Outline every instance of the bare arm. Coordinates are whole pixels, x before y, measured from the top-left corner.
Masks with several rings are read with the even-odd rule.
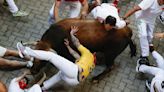
[[[84,19],[86,18],[88,11],[89,7],[88,2],[89,1],[85,0],[82,2],[83,9],[82,7],[81,16],[81,18]]]
[[[61,1],[59,1],[55,0],[54,11],[54,17],[56,21],[60,20],[59,13],[59,8]]]
[[[31,72],[29,71],[25,71],[22,75],[16,78],[16,81],[20,81],[22,79],[28,74]]]
[[[141,8],[137,5],[135,6],[124,15],[123,19],[125,20],[126,19],[137,11],[141,10]]]
[[[74,26],[71,26],[71,30],[70,35],[71,35],[71,39],[74,45],[78,48],[80,46],[80,42],[79,42],[78,38],[75,37],[75,33],[78,31],[78,27]]]
[[[44,81],[46,79],[46,75],[44,71],[43,76],[37,83],[39,85],[41,85]]]
[[[164,33],[155,33],[155,38],[159,38],[160,39],[164,38]]]
[[[70,53],[76,60],[80,58],[80,55],[74,50],[70,47],[68,39],[63,39],[65,40],[64,44],[65,44]]]

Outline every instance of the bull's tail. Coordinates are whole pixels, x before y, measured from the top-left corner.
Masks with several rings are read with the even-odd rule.
[[[128,41],[130,49],[131,57],[136,56],[136,52],[137,54],[136,49],[136,44],[133,42],[131,38],[128,38]]]

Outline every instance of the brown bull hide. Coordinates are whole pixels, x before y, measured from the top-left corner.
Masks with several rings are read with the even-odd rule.
[[[113,29],[109,31],[105,31],[103,24],[101,24],[97,21],[93,20],[88,20],[70,19],[65,19],[51,26],[43,35],[40,42],[38,43],[37,48],[40,49],[44,50],[50,48],[51,48],[57,51],[58,54],[68,59],[73,61],[73,58],[69,53],[67,49],[64,44],[64,38],[69,38],[70,41],[70,34],[69,36],[70,28],[73,24],[74,25],[79,27],[79,30],[76,35],[82,44],[93,52],[102,52],[105,54],[106,64],[108,68],[108,69],[105,70],[109,70],[112,65],[113,65],[114,61],[114,60],[127,46],[129,43],[131,50],[131,56],[134,56],[136,51],[135,45],[133,43],[131,39],[132,34],[132,30],[128,27],[122,28],[124,29],[118,29],[120,30]],[[74,49],[74,47],[71,43],[71,47],[73,47]]]

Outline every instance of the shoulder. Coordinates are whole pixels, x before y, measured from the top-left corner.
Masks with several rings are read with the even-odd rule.
[[[137,5],[143,10],[145,10],[149,8],[153,5],[155,1],[158,1],[156,0],[143,0]]]

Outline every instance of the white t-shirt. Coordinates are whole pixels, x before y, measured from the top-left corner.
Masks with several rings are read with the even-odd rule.
[[[137,19],[142,19],[146,21],[147,23],[151,23],[154,24],[157,16],[160,15],[161,11],[162,13],[162,8],[164,8],[164,5],[161,6],[159,5],[157,0],[144,0],[138,5],[142,10],[136,12],[135,14]]]
[[[29,88],[27,92],[42,92],[41,87],[37,84],[34,85],[30,88]]]
[[[17,83],[17,78],[14,78],[10,83],[9,87],[8,92],[24,92],[24,90],[22,90],[19,86],[18,81]]]
[[[91,12],[91,13],[96,20],[98,17],[99,17],[103,19],[104,21],[107,17],[108,16],[110,15],[116,18],[116,27],[120,28],[124,28],[122,27],[126,26],[126,22],[123,20],[121,20],[118,14],[118,9],[114,6],[112,4],[106,3],[105,3],[101,4],[101,5],[94,8]]]
[[[31,88],[23,90],[19,87],[19,85],[17,81],[17,78],[14,78],[10,83],[9,87],[8,92],[42,92],[41,87],[37,84],[33,85]]]

